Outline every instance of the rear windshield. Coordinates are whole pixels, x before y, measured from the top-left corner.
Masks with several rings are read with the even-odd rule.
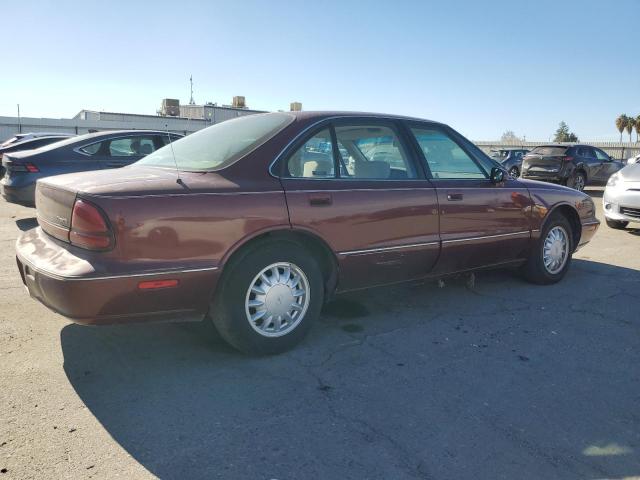
[[[4,147],[9,145],[18,141],[23,137],[19,136],[15,136],[8,139],[1,143],[0,142],[0,147]]]
[[[292,115],[285,113],[268,113],[262,114],[249,115],[226,121],[198,131],[158,150],[139,161],[135,164],[174,168],[177,163],[179,169],[189,171],[218,170],[229,165],[274,136],[278,132],[291,123],[295,119]]]
[[[530,152],[531,154],[549,156],[557,156],[564,155],[569,147],[563,146],[539,146],[541,147],[536,147]]]

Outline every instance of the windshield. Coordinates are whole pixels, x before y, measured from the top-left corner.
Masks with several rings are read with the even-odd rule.
[[[506,159],[508,155],[508,151],[502,150],[494,150],[490,152],[491,159],[498,160],[498,161]]]
[[[568,147],[564,146],[541,146],[539,147],[535,147],[530,153],[532,154],[548,156],[559,156],[564,155]]]
[[[216,170],[226,167],[272,137],[295,119],[293,115],[283,113],[269,113],[249,115],[226,121],[198,131],[158,150],[136,163],[138,165],[147,165],[173,168],[177,164],[180,169],[190,171]]]

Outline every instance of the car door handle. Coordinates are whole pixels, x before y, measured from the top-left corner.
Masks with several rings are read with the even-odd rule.
[[[312,206],[328,206],[332,204],[332,199],[331,195],[327,194],[318,194],[314,195],[310,195],[309,198],[309,204]]]
[[[106,165],[108,167],[121,167],[125,165],[124,163],[118,162],[107,162]]]
[[[447,196],[447,200],[452,201],[459,201],[463,200],[463,194],[461,193],[448,193]]]

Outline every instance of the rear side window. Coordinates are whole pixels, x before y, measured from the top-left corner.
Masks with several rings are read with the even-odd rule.
[[[162,145],[167,145],[171,142],[174,142],[184,137],[173,134],[170,134],[170,140],[168,135],[163,135],[160,137],[162,142]]]
[[[487,176],[483,169],[454,141],[447,135],[439,130],[426,128],[413,128],[412,126],[411,130],[423,153],[429,168],[434,179],[485,179]]]
[[[88,155],[93,155],[97,153],[100,149],[102,145],[102,142],[97,142],[99,143],[95,143],[88,145],[87,145],[79,149],[82,152]]]
[[[335,170],[333,152],[333,146],[330,131],[328,128],[315,134],[302,145],[289,159],[287,164],[289,176],[295,178],[335,178]]]

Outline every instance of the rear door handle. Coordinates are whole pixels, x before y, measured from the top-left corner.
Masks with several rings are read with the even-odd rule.
[[[332,198],[330,194],[315,194],[309,196],[309,204],[312,206],[328,206],[332,204]]]
[[[459,201],[463,200],[463,194],[461,193],[448,193],[447,196],[447,200],[452,201]]]

